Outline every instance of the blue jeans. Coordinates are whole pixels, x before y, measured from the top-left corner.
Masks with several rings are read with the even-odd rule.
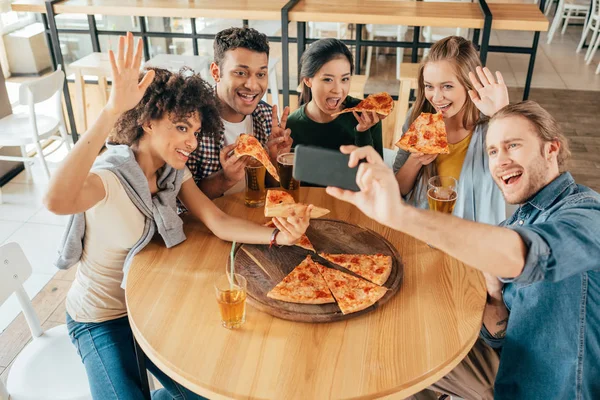
[[[101,400],[143,400],[134,347],[133,336],[127,317],[99,323],[82,323],[72,320],[68,313],[66,317],[69,335],[79,354],[85,367],[93,398]],[[170,400],[207,399],[195,394],[174,381],[161,371],[146,357],[146,367],[159,381],[165,388],[153,391],[152,400]]]

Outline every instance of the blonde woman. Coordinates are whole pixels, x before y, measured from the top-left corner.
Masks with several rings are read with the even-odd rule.
[[[443,114],[451,154],[437,155],[427,155],[399,150],[394,163],[394,170],[402,195],[408,203],[421,208],[428,208],[427,187],[429,178],[436,175],[455,177],[458,182],[458,197],[453,215],[474,221],[497,224],[506,218],[506,205],[501,193],[495,184],[489,171],[485,140],[487,129],[487,120],[508,103],[508,93],[501,74],[497,72],[497,81],[487,68],[482,69],[476,49],[471,42],[461,37],[451,36],[435,43],[419,68],[418,87],[415,102],[403,127],[403,133],[422,112]]]

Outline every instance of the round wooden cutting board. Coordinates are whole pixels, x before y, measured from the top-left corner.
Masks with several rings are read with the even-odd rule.
[[[306,233],[318,253],[322,252],[334,254],[383,254],[392,256],[392,271],[384,286],[390,290],[371,307],[355,313],[344,315],[336,303],[320,305],[313,305],[290,303],[268,298],[266,294],[310,254],[314,261],[356,276],[350,271],[331,263],[314,253],[296,246],[275,247],[271,248],[267,245],[251,245],[245,244],[238,247],[235,254],[235,271],[247,278],[248,288],[248,303],[258,309],[279,318],[302,322],[331,322],[355,317],[372,311],[385,303],[399,291],[403,276],[403,267],[399,253],[388,241],[378,234],[370,230],[338,220],[313,219]]]

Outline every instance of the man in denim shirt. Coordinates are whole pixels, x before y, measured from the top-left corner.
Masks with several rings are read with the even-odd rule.
[[[366,214],[383,224],[413,236],[484,272],[488,291],[488,301],[485,307],[481,337],[467,357],[447,376],[431,387],[437,391],[470,399],[600,399],[600,194],[586,187],[576,184],[570,174],[561,170],[569,155],[568,144],[557,122],[536,103],[528,101],[504,107],[491,118],[487,139],[490,171],[508,203],[521,205],[514,215],[498,227],[462,220],[453,216],[414,208],[403,203],[393,173],[371,148],[342,148],[343,152],[351,154],[350,167],[365,157],[368,162],[360,164],[357,179],[361,191],[356,193],[335,188],[326,189],[331,195],[354,204]],[[420,392],[414,398],[427,398]]]

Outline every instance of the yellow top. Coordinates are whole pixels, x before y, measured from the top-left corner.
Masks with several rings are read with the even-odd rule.
[[[456,144],[449,144],[450,154],[440,154],[436,159],[437,174],[440,176],[449,176],[453,177],[457,180],[459,180],[460,175],[465,157],[473,134],[471,133]]]

